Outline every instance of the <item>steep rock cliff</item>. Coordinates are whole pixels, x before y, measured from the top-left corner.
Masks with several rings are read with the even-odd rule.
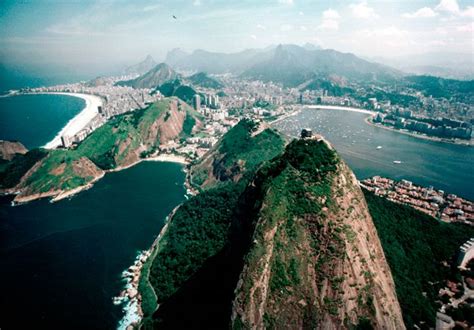
[[[306,328],[339,329],[370,323],[374,328],[395,329],[405,328],[392,277],[362,192],[353,173],[324,141],[308,140],[298,140],[291,143],[282,156],[274,160],[260,170],[247,190],[252,196],[258,196],[252,215],[239,219],[241,226],[254,228],[251,243],[235,293],[231,317],[233,328]]]

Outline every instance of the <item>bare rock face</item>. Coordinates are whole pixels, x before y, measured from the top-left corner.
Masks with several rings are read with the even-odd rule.
[[[232,311],[232,326],[255,329],[272,328],[298,329],[305,328],[332,329],[348,329],[358,325],[370,325],[377,329],[405,329],[400,307],[397,298],[393,279],[362,192],[353,173],[324,141],[300,140],[290,144],[283,156],[261,172],[260,177],[252,184],[262,190],[262,204],[256,216],[251,248],[245,259],[245,263],[235,293]]]
[[[18,154],[24,154],[28,152],[28,151],[20,142],[16,142],[6,141],[0,140],[0,159],[6,160],[8,161],[12,160],[15,155]]]

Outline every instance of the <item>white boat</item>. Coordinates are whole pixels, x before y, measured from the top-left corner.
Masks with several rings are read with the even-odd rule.
[[[403,163],[399,160],[394,160],[393,163],[396,164],[400,164]]]
[[[382,149],[382,146],[377,146],[376,149]]]

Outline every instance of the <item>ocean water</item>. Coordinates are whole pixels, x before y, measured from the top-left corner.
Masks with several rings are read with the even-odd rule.
[[[7,140],[20,141],[29,149],[42,146],[53,139],[57,134],[67,123],[71,119],[85,107],[85,101],[79,98],[63,95],[24,95],[9,97],[0,97],[0,140]]]
[[[10,207],[11,197],[0,197],[0,317],[0,328],[5,329],[25,329],[32,325],[40,329],[114,329],[122,315],[121,308],[113,305],[112,299],[123,287],[120,276],[122,271],[131,265],[139,251],[149,248],[164,224],[165,219],[172,209],[184,200],[185,190],[183,186],[185,174],[181,165],[173,163],[143,162],[129,169],[108,174],[91,189],[80,193],[71,199],[53,203],[42,200],[19,206]]]
[[[396,179],[407,179],[421,185],[435,187],[474,201],[474,147],[437,142],[421,139],[369,125],[364,120],[367,114],[346,111],[306,109],[294,116],[277,123],[275,127],[281,131],[294,137],[299,136],[301,129],[305,127],[311,128],[315,132],[323,135],[335,148],[352,169],[358,178],[362,179],[376,175],[384,176]],[[400,160],[402,164],[394,164],[393,160]],[[383,149],[376,149],[379,145]]]

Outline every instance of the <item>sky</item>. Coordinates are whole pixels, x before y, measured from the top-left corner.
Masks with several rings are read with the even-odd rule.
[[[110,68],[136,63],[150,53],[157,61],[164,59],[168,50],[178,48],[190,51],[200,48],[212,51],[232,52],[250,48],[259,48],[282,43],[302,44],[310,43],[367,57],[391,57],[429,52],[447,51],[474,54],[474,1],[456,0],[343,0],[327,1],[303,0],[244,0],[240,1],[222,0],[171,0],[167,1],[81,0],[24,0],[20,1],[2,0],[0,4],[0,63],[28,63],[32,65],[59,65],[95,68],[102,67]]]

